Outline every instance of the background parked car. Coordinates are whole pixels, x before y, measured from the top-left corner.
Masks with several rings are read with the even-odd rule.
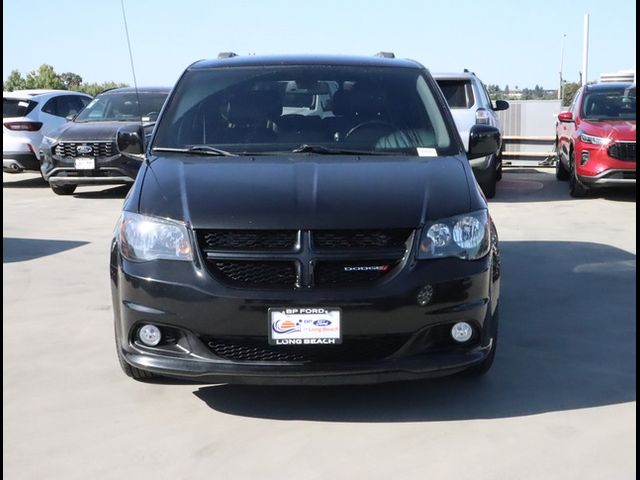
[[[499,99],[493,104],[484,85],[475,74],[466,70],[461,73],[434,73],[433,76],[448,102],[451,112],[464,145],[468,151],[469,144],[469,133],[472,126],[478,124],[483,124],[493,126],[499,129],[502,135],[502,129],[496,112],[510,108],[508,102]],[[496,182],[502,178],[502,164],[501,151],[490,156],[476,159],[470,161],[476,178],[487,198],[493,198],[496,190]]]
[[[10,173],[19,173],[25,170],[40,171],[39,152],[39,147],[44,136],[67,121],[66,117],[76,114],[90,102],[92,97],[83,93],[63,90],[21,90],[10,92],[3,92],[3,171]]]
[[[569,180],[570,194],[575,197],[584,197],[592,187],[635,185],[636,181],[636,86],[631,83],[602,83],[582,87],[576,94],[569,111],[560,113],[556,129],[556,138],[558,157],[556,164],[556,177],[560,180]]]
[[[61,195],[71,195],[78,185],[128,184],[134,181],[140,166],[141,160],[124,157],[116,150],[115,141],[117,131],[125,125],[143,123],[147,134],[151,133],[152,128],[170,90],[168,87],[149,87],[136,89],[127,87],[109,90],[100,94],[74,119],[46,136],[41,147],[41,171],[43,176],[49,183],[54,193]]]

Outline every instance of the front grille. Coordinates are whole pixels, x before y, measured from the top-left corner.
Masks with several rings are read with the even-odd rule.
[[[214,338],[208,337],[202,338],[213,353],[222,358],[235,361],[260,362],[308,362],[319,363],[372,361],[384,359],[399,350],[409,339],[409,334],[384,335],[345,337],[342,344],[336,345],[295,345],[273,346],[268,344],[266,337],[236,337]]]
[[[250,251],[261,250],[291,250],[295,247],[297,239],[297,231],[293,230],[257,231],[228,230],[214,230],[201,232],[202,239],[206,248],[216,250],[246,250]]]
[[[611,157],[624,161],[636,161],[636,142],[617,142],[608,148],[608,152]]]
[[[398,263],[398,259],[388,259],[362,262],[344,261],[318,262],[315,267],[314,284],[319,286],[358,285],[377,282],[385,277],[393,268]]]
[[[373,285],[392,275],[405,257],[413,236],[410,229],[371,230],[320,230],[316,231],[300,230],[200,230],[195,233],[211,274],[222,282],[237,288],[279,288],[283,289],[327,287],[340,285],[347,286]]]
[[[379,248],[386,248],[399,247],[403,246],[411,232],[405,229],[391,229],[389,230],[331,230],[313,231],[313,237],[314,245],[319,249],[356,249]]]
[[[63,142],[56,145],[54,149],[55,155],[62,157],[69,157],[73,158],[78,157],[109,157],[115,155],[117,152],[113,142]],[[77,148],[80,146],[86,146],[91,147],[92,151],[88,153],[78,153]]]
[[[218,278],[228,283],[245,286],[262,287],[284,287],[295,288],[297,276],[294,262],[226,260],[219,260],[217,261],[209,262],[210,268]]]

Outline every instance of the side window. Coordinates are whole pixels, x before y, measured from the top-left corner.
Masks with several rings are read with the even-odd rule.
[[[50,99],[49,99],[42,108],[42,111],[51,115],[59,116],[57,113],[58,103],[58,99],[61,97],[54,97]]]
[[[578,106],[580,102],[581,92],[582,94],[582,88],[578,90],[574,96],[574,97],[573,101],[569,110],[573,114],[574,118],[578,115]]]
[[[81,97],[69,95],[58,97],[57,111],[57,115],[61,117],[66,117],[70,115],[75,115],[83,108],[84,104],[81,100]]]

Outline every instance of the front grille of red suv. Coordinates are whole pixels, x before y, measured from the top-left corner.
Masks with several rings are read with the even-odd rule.
[[[609,147],[608,152],[610,157],[620,160],[625,161],[636,162],[636,142],[617,142]]]

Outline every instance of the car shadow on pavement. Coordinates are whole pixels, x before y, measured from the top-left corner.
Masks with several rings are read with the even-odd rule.
[[[84,191],[80,190],[75,192],[74,195],[75,198],[91,198],[96,199],[119,198],[124,198],[130,190],[131,186],[129,185],[122,185],[97,191]]]
[[[3,188],[49,188],[48,183],[43,180],[40,176],[31,176],[28,178],[20,179],[13,181],[3,181]]]
[[[576,199],[570,196],[568,182],[558,181],[553,170],[543,171],[537,171],[530,169],[515,169],[505,168],[502,180],[498,183],[495,197],[489,203],[499,203],[540,202],[557,201],[587,201],[600,198],[612,201],[636,202],[636,193],[635,186],[619,188],[601,188],[591,190],[585,199]]]
[[[376,385],[333,387],[293,387],[222,385],[202,387],[193,393],[214,410],[234,415],[273,419],[348,422],[384,422],[439,421],[500,418],[595,407],[636,401],[635,255],[613,247],[596,243],[515,241],[501,242],[503,271],[502,281],[500,342],[493,369],[483,378],[456,376],[431,380]]]
[[[12,263],[25,261],[55,254],[85,245],[90,242],[78,241],[55,240],[5,237],[3,237],[3,263]]]

